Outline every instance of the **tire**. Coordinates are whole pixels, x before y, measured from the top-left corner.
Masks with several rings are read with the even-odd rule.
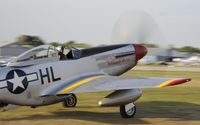
[[[77,98],[75,94],[71,94],[66,98],[67,99],[63,101],[63,106],[66,107],[75,107],[77,103]]]
[[[123,118],[133,118],[135,116],[136,112],[136,106],[132,103],[130,104],[133,104],[133,107],[127,111],[126,110],[126,105],[121,105],[120,108],[120,113]],[[129,104],[128,103],[128,105],[129,105]]]

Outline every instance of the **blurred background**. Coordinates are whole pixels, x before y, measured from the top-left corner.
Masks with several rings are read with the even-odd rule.
[[[198,0],[110,0],[0,0],[0,66],[5,66],[11,59],[28,50],[34,47],[45,44],[49,44],[57,47],[62,45],[80,48],[86,48],[96,46],[102,46],[110,44],[114,44],[133,43],[142,44],[147,47],[148,51],[147,55],[141,60],[138,65],[128,72],[124,74],[125,76],[148,77],[175,77],[192,78],[191,82],[179,86],[159,89],[155,88],[147,89],[143,89],[143,95],[140,100],[136,102],[138,108],[138,113],[134,119],[121,119],[118,113],[119,109],[115,107],[101,108],[97,106],[97,102],[111,92],[90,93],[78,94],[78,106],[75,108],[64,108],[61,104],[57,104],[49,106],[39,107],[35,109],[30,109],[30,107],[22,107],[6,112],[0,112],[0,124],[10,125],[11,124],[49,125],[60,124],[86,124],[90,125],[99,124],[151,124],[185,124],[200,125],[200,60],[200,1]]]

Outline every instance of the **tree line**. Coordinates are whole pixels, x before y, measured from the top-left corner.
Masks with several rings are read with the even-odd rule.
[[[42,45],[47,43],[44,42],[44,40],[37,36],[26,35],[22,35],[18,37],[17,38],[16,40],[17,44],[24,45],[30,45],[35,47],[36,46]],[[51,42],[48,44],[55,46],[55,47],[60,46],[71,46],[79,48],[86,48],[91,47],[91,45],[84,43],[82,43],[74,41],[69,41],[65,42]],[[172,48],[174,49],[181,52],[189,52],[194,53],[192,52],[199,53],[200,53],[200,48],[189,46],[183,46],[185,47],[176,48]],[[159,46],[155,44],[151,44],[149,43],[147,44],[143,44],[145,47],[150,48],[156,48]]]
[[[29,45],[35,47],[40,45],[49,44],[55,46],[55,47],[60,46],[72,46],[78,48],[85,48],[92,47],[88,44],[82,43],[74,41],[60,42],[55,42],[45,43],[44,40],[37,36],[29,35],[22,35],[18,37],[17,36],[16,42],[17,44],[22,45]]]

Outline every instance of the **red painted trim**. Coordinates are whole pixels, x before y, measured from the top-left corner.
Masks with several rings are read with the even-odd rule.
[[[182,79],[179,79],[175,80],[164,86],[164,87],[168,86],[172,86],[180,84],[191,81],[191,78],[186,78]]]
[[[135,58],[136,62],[142,58],[147,54],[147,49],[143,46],[139,44],[133,44],[133,45],[135,49]]]

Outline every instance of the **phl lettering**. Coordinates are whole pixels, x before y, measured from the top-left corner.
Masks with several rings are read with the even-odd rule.
[[[52,79],[53,83],[55,81],[61,80],[61,78],[59,78],[61,77],[55,78],[54,74],[53,69],[51,66],[50,68]]]
[[[45,68],[45,71],[43,72],[42,69],[39,69],[40,78],[41,78],[41,84],[44,84],[44,79],[47,78],[48,83],[51,83],[51,80],[52,82],[58,81],[58,80],[61,80],[61,78],[59,77],[56,78],[54,74],[53,67],[50,67],[50,74],[49,74],[49,69],[48,68]],[[50,78],[50,74],[51,74],[51,78]],[[51,79],[52,78],[52,79]]]

